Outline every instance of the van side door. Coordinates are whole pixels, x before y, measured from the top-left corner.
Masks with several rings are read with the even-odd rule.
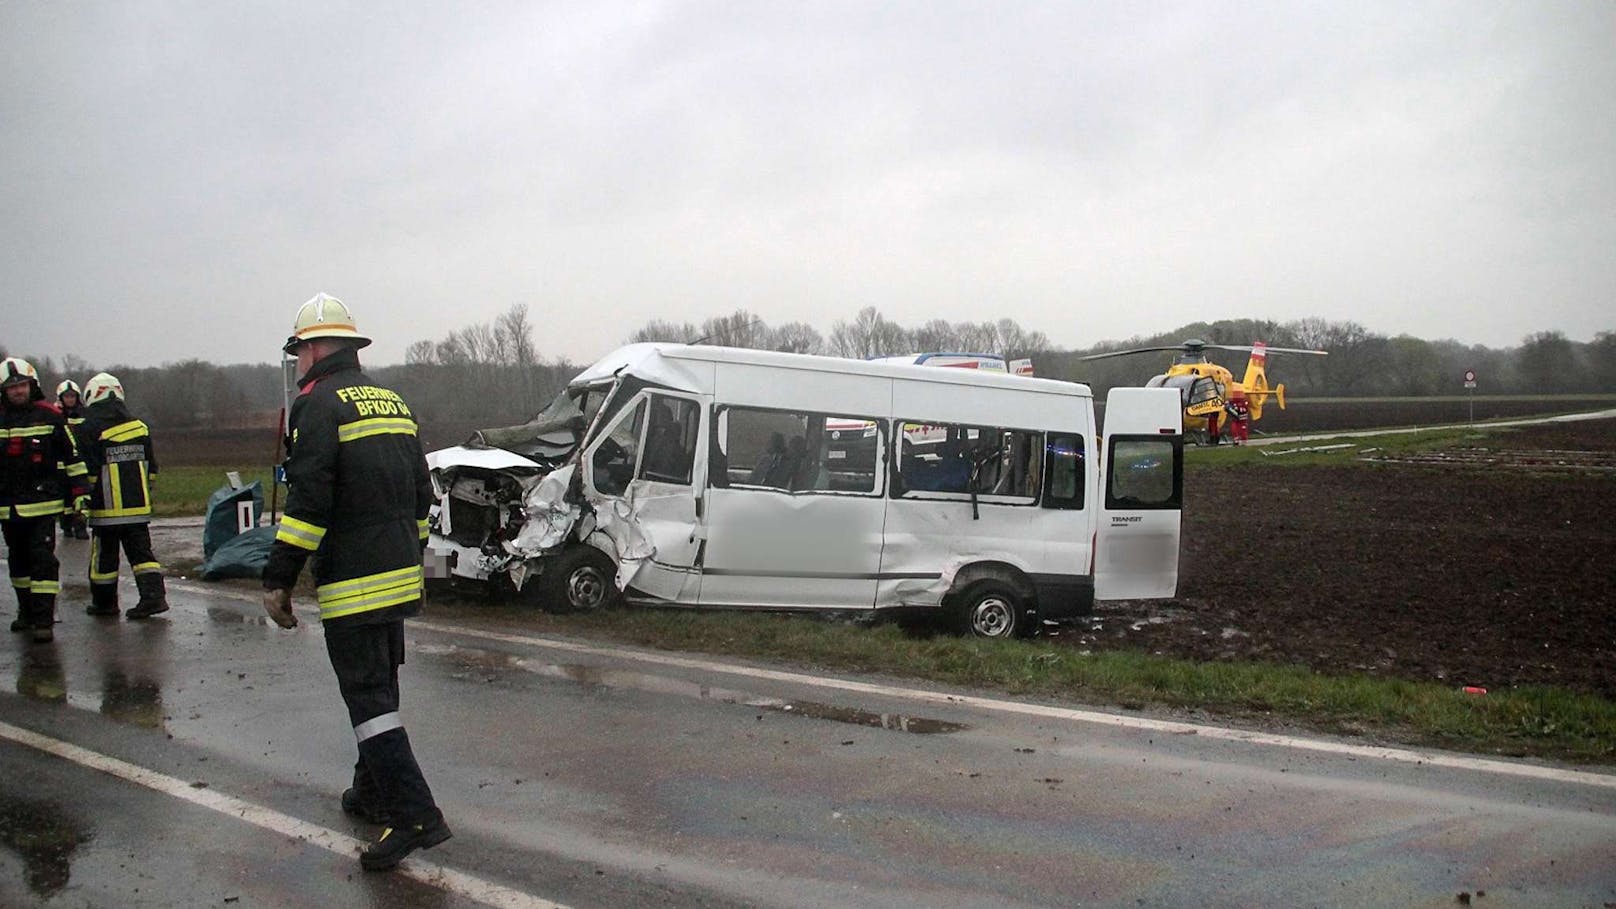
[[[1100,464],[1101,503],[1095,553],[1095,598],[1104,600],[1166,598],[1176,596],[1179,565],[1183,487],[1183,446],[1180,396],[1175,388],[1114,388],[1108,394],[1104,417],[1103,457]]]

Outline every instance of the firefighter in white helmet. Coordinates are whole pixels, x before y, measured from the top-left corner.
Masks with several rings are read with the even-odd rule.
[[[70,379],[65,379],[56,386],[56,398],[57,408],[62,414],[70,432],[74,434],[74,441],[82,446],[76,435],[77,427],[85,421],[82,390],[78,384]],[[90,539],[84,513],[67,510],[62,513],[60,527],[63,538]]]
[[[288,414],[287,503],[263,574],[266,612],[282,628],[297,625],[290,593],[310,555],[328,654],[359,746],[352,786],[341,795],[342,810],[387,827],[360,857],[365,870],[391,869],[416,848],[430,848],[452,836],[415,759],[399,710],[398,668],[404,661],[403,619],[420,611],[423,580],[421,561],[432,491],[414,417],[401,397],[361,373],[357,351],[371,342],[358,331],[347,305],[322,293],[301,306],[283,351],[297,359],[299,392]]]
[[[10,627],[13,632],[30,632],[35,643],[53,641],[57,596],[60,591],[59,563],[54,551],[57,516],[67,509],[82,510],[85,500],[85,469],[62,415],[46,401],[34,367],[23,359],[10,357],[0,360],[0,388],[4,391],[0,410],[0,525],[8,552],[8,567],[20,610]]]
[[[76,430],[93,486],[88,519],[92,535],[89,571],[91,602],[86,611],[90,615],[118,616],[119,548],[128,558],[139,596],[137,604],[126,612],[129,619],[144,619],[168,610],[163,569],[153,553],[149,528],[152,512],[151,484],[157,477],[158,467],[149,426],[132,414],[126,404],[124,388],[115,376],[102,372],[87,381],[85,421]]]

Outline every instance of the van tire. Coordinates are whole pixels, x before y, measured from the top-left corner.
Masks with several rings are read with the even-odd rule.
[[[611,558],[593,546],[578,544],[565,549],[544,567],[539,579],[541,601],[550,610],[560,612],[587,612],[615,606],[620,601],[620,593],[615,584],[616,567]]]
[[[1028,637],[1032,623],[1023,599],[1011,585],[999,580],[985,579],[971,583],[957,598],[958,616],[964,633],[974,637],[1006,639]]]

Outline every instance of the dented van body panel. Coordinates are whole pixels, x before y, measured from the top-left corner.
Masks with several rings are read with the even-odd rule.
[[[749,350],[645,344],[619,349],[580,374],[541,422],[560,460],[460,447],[428,458],[441,494],[432,521],[427,564],[448,562],[447,575],[480,579],[506,575],[519,588],[571,547],[588,546],[610,558],[617,586],[632,600],[715,607],[948,612],[964,600],[980,601],[980,633],[1026,633],[1027,623],[1082,614],[1093,605],[1097,543],[1110,534],[1092,397],[1084,385],[981,370],[941,369]],[[1138,493],[1181,491],[1181,445],[1130,448]],[[1153,389],[1147,397],[1118,407],[1161,411],[1136,417],[1151,441],[1178,440],[1178,395]],[[1176,586],[1176,535],[1170,553],[1158,545],[1143,573]],[[1157,545],[1177,520],[1178,500],[1151,504]],[[853,448],[833,444],[839,427],[867,426],[871,444]],[[478,523],[464,515],[479,504],[496,514]],[[578,443],[567,449],[555,426],[571,426]],[[491,532],[481,542],[470,539],[468,521]],[[1133,562],[1112,560],[1113,575],[1125,576]],[[1143,482],[1146,472],[1170,481]]]

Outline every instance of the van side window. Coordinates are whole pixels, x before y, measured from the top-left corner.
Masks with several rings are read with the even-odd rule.
[[[714,436],[718,447],[710,482],[719,487],[772,489],[797,493],[843,493],[874,494],[879,491],[877,461],[884,442],[877,422],[865,417],[740,407],[716,407]]]
[[[1085,460],[1084,439],[1080,434],[1052,433],[1048,437],[1044,452],[1045,460],[1046,486],[1042,503],[1045,508],[1080,509],[1084,507]]]
[[[896,477],[894,496],[927,497],[932,493],[1002,497],[1018,504],[1031,504],[1038,496],[1046,466],[1042,455],[1043,433],[999,427],[898,420],[895,425]]]
[[[1136,437],[1122,437],[1108,438],[1110,455],[1107,470],[1106,507],[1110,509],[1181,509],[1182,493],[1181,459],[1175,456],[1174,448],[1183,444],[1178,438]]]
[[[640,438],[648,402],[641,399],[631,411],[620,415],[605,439],[595,449],[592,462],[594,488],[601,493],[609,495],[621,494],[635,475],[640,449]]]
[[[654,394],[650,402],[644,452],[638,476],[647,480],[688,485],[691,481],[691,473],[699,425],[700,410],[696,403],[688,399]]]

